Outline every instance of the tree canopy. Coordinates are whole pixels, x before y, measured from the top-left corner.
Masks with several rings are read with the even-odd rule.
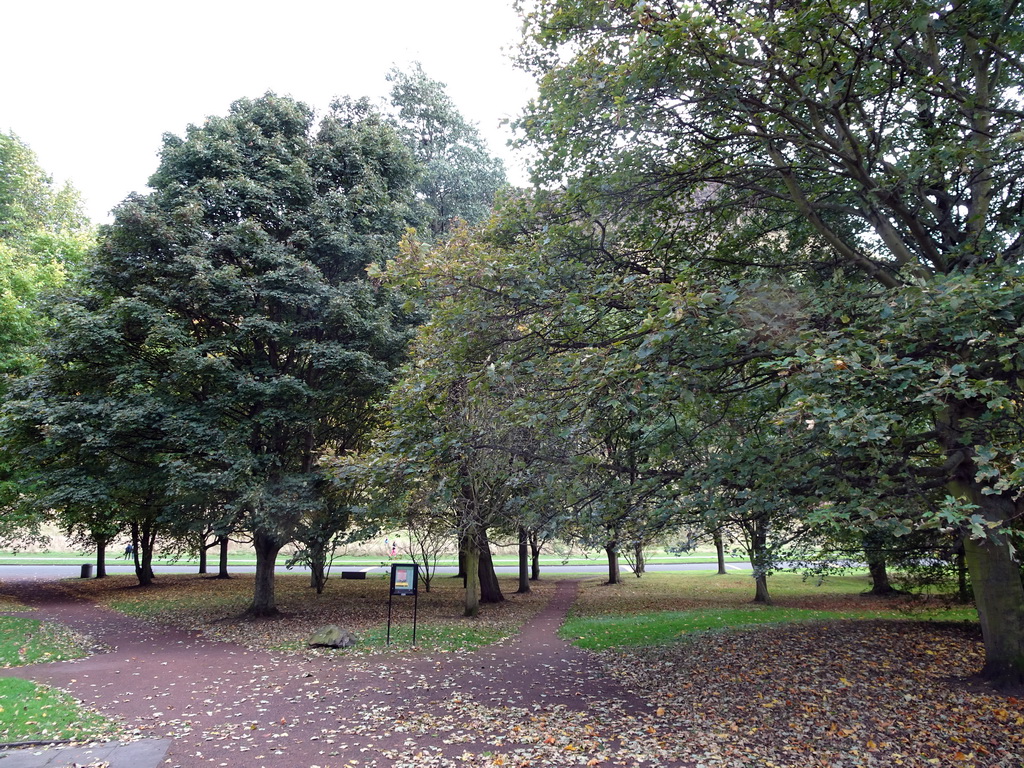
[[[0,134],[0,377],[24,372],[30,361],[29,346],[39,339],[43,319],[37,303],[41,295],[58,287],[83,259],[93,241],[90,225],[83,211],[79,193],[69,184],[56,188],[51,177],[42,169],[34,152],[15,133]]]
[[[88,444],[102,466],[89,482],[113,491],[134,465],[139,492],[130,502],[156,511],[156,521],[207,505],[222,508],[252,534],[259,562],[252,613],[273,614],[273,570],[277,552],[293,537],[304,516],[333,511],[316,462],[322,452],[353,450],[373,417],[372,401],[392,379],[391,371],[403,355],[409,319],[394,294],[366,280],[365,267],[385,260],[405,229],[414,165],[392,128],[364,102],[337,102],[316,126],[312,109],[292,99],[271,95],[236,102],[226,117],[212,117],[180,137],[167,135],[149,195],[131,197],[115,210],[115,222],[102,230],[99,250],[87,273],[81,295],[64,307],[40,371],[23,382],[10,408],[35,444],[34,451],[67,458]],[[113,460],[125,471],[111,471]]]
[[[491,155],[476,126],[466,120],[445,91],[445,84],[428,77],[418,62],[407,73],[394,67],[387,77],[392,84],[391,99],[397,130],[419,166],[414,207],[420,238],[432,241],[451,232],[454,222],[461,220],[474,224],[490,215],[497,193],[507,184],[503,162]]]
[[[36,362],[33,348],[41,339],[48,322],[42,303],[45,297],[61,288],[78,269],[94,242],[92,229],[82,210],[81,199],[70,183],[56,189],[51,177],[42,169],[34,152],[14,133],[0,134],[0,396],[6,395],[11,378],[29,372]],[[0,456],[0,505],[7,513],[0,528],[0,539],[15,541],[34,534],[39,517],[30,513],[27,517],[11,512],[26,489],[22,463],[5,450]]]
[[[545,0],[523,6],[526,34],[520,60],[540,81],[540,94],[517,123],[525,141],[539,150],[536,180],[559,188],[528,221],[512,216],[499,243],[514,255],[499,279],[483,288],[508,300],[501,317],[516,316],[522,344],[575,359],[575,384],[594,408],[611,406],[628,381],[640,392],[631,429],[645,447],[640,475],[660,476],[680,493],[740,486],[741,498],[761,497],[798,467],[811,470],[782,486],[804,520],[895,531],[932,526],[963,537],[986,641],[986,675],[1004,684],[1019,684],[1024,673],[1024,593],[1010,541],[1020,509],[1019,354],[1021,217],[1021,10],[1017,3],[833,2],[808,7],[764,2],[597,2],[593,0]],[[742,397],[764,413],[762,435],[733,442],[724,462],[721,419]],[[763,438],[774,428],[783,440],[773,449]],[[699,461],[700,441],[712,452]]]

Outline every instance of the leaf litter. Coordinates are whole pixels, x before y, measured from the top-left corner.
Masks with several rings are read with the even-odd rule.
[[[514,688],[515,669],[491,665],[488,650],[450,653],[440,649],[370,657],[336,655],[340,676],[324,680],[302,665],[326,662],[308,651],[279,657],[280,668],[253,668],[248,679],[214,681],[218,693],[204,703],[207,717],[170,720],[157,711],[151,728],[209,744],[195,756],[215,763],[222,755],[243,753],[253,766],[288,754],[289,747],[316,745],[317,765],[408,768],[475,766],[690,766],[697,768],[843,768],[956,766],[966,768],[1018,768],[1024,764],[1024,702],[959,682],[981,667],[984,652],[976,626],[927,622],[870,620],[772,626],[740,631],[692,634],[672,644],[592,653],[582,651],[569,663],[555,644],[529,661],[551,680],[552,690],[529,703],[506,692]],[[304,632],[308,617],[268,623],[258,634],[261,642],[279,648],[282,632]],[[446,671],[448,664],[480,658],[480,671],[467,675],[465,665]],[[510,629],[521,624],[514,603],[504,616]],[[564,690],[565,672],[576,676],[579,691]],[[205,631],[209,638],[233,638],[210,624]],[[182,620],[195,628],[197,611]],[[420,673],[404,677],[415,664]]]

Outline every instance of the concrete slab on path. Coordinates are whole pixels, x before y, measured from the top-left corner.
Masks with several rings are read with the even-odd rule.
[[[147,739],[127,743],[113,742],[88,746],[0,749],[0,768],[73,768],[77,766],[102,766],[106,768],[156,768],[164,760],[172,739]]]

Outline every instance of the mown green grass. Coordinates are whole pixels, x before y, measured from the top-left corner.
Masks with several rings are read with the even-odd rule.
[[[32,741],[90,740],[111,737],[117,733],[117,725],[104,717],[81,707],[69,696],[53,689],[16,678],[0,678],[0,743]],[[84,639],[62,627],[27,618],[0,616],[0,666],[8,668],[44,662],[74,659],[87,655],[88,647]]]
[[[899,619],[961,621],[977,621],[977,614],[973,607],[958,606],[934,599],[923,600],[909,597],[877,598],[864,595],[869,583],[863,575],[833,577],[820,582],[794,574],[777,574],[768,581],[774,605],[752,605],[754,586],[749,574],[716,575],[705,571],[667,574],[649,574],[640,579],[626,579],[621,585],[585,584],[570,616],[561,629],[561,636],[581,647],[597,650],[618,647],[664,644],[688,639],[697,633],[723,631],[767,624],[848,619]]]
[[[82,708],[75,700],[59,691],[24,680],[13,678],[0,678],[0,743],[12,743],[30,741],[88,740],[114,738],[118,730],[117,724],[98,714]]]
[[[34,619],[0,616],[0,667],[8,667],[52,661],[56,661],[80,658],[87,654],[87,649],[77,637],[63,628]]]

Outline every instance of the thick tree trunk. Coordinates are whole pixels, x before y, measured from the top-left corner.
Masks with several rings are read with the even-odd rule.
[[[150,586],[155,578],[155,574],[152,568],[152,550],[144,547],[139,560],[140,554],[136,554],[137,563],[136,568],[136,572],[141,586]]]
[[[531,592],[530,581],[529,538],[527,530],[523,527],[520,527],[518,533],[519,538],[518,546],[519,581],[517,594],[525,594]]]
[[[479,557],[479,552],[476,546],[467,539],[463,552],[465,567],[464,583],[465,587],[465,600],[464,617],[476,617],[479,613],[479,602],[480,604],[478,579]]]
[[[109,540],[109,537],[100,536],[95,537],[96,547],[96,578],[98,579],[107,577],[106,566],[106,551]]]
[[[755,596],[753,602],[766,605],[771,605],[772,601],[768,590],[767,577],[763,572],[755,575]]]
[[[276,559],[283,545],[281,541],[274,536],[264,533],[259,533],[254,536],[253,542],[256,555],[256,570],[253,599],[252,603],[245,613],[248,616],[256,618],[273,617],[280,614],[276,606],[275,591],[275,577]]]
[[[493,560],[485,527],[480,529],[478,555],[479,558],[478,574],[480,589],[480,600],[484,603],[499,603],[505,601],[494,567]]]
[[[985,647],[985,663],[979,675],[1002,690],[1016,690],[1024,685],[1024,587],[1022,583],[1020,563],[1014,558],[1007,532],[1019,514],[1011,495],[993,493],[991,488],[977,482],[978,469],[971,446],[981,439],[979,435],[966,431],[963,425],[978,416],[975,404],[953,401],[936,419],[940,443],[951,457],[959,457],[955,477],[947,486],[952,495],[975,506],[975,514],[981,516],[986,535],[983,539],[972,539],[969,534],[964,536],[964,555],[979,616]]]
[[[973,482],[967,489],[969,499],[978,507],[978,513],[993,526],[985,540],[975,540],[965,536],[964,552],[980,620],[985,647],[985,664],[979,675],[1001,689],[1017,689],[1024,685],[1024,587],[1021,580],[1020,564],[1013,558],[1005,530],[1016,515],[1015,503],[1008,495],[982,494],[980,486]]]
[[[207,544],[206,535],[204,534],[200,537],[199,556],[198,574],[203,575],[207,574],[208,570],[208,549],[213,544]]]
[[[618,545],[618,541],[611,541],[605,544],[608,567],[608,584],[612,585],[621,583]]]
[[[897,591],[890,583],[887,571],[887,565],[884,558],[873,558],[868,561],[868,569],[872,584],[870,594],[877,596],[887,596],[895,594]]]
[[[225,536],[218,537],[219,551],[219,567],[217,579],[227,579],[231,577],[228,570],[228,558],[229,538]]]
[[[865,557],[872,583],[870,594],[878,596],[889,596],[898,592],[890,583],[887,571],[887,565],[882,548],[885,540],[885,535],[878,531],[869,531],[864,534],[862,541]]]
[[[149,520],[140,524],[134,521],[131,525],[133,550],[133,556],[135,571],[140,586],[151,586],[155,576],[152,566],[153,550],[155,539],[154,525]]]
[[[723,575],[727,574],[724,543],[724,540],[720,530],[716,530],[713,534],[713,538],[717,557],[717,575]]]
[[[531,560],[531,581],[540,581],[540,566],[539,561],[541,549],[539,537],[536,531],[531,531],[530,536]]]

